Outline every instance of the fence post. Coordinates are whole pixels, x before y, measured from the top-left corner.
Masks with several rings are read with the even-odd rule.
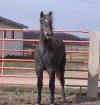
[[[88,77],[88,94],[86,94],[90,97],[92,97],[97,98],[98,94],[98,77],[99,63],[99,39],[100,33],[98,32],[92,32],[90,33],[90,37],[89,52],[89,59],[88,70],[89,68]]]

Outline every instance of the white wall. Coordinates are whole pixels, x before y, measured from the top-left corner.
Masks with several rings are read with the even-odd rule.
[[[2,41],[0,41],[0,50],[2,49]],[[0,30],[0,40],[2,37],[2,32]],[[0,58],[2,54],[1,50],[0,53]]]
[[[15,42],[6,42],[5,47],[5,49],[18,50],[23,50],[23,42],[19,42],[13,41]],[[23,38],[22,35],[23,37],[23,32],[15,32],[14,35],[14,39],[23,39]],[[6,51],[5,55],[23,55],[23,53],[19,52],[9,52],[11,53],[7,52]],[[8,34],[7,32],[7,36],[9,37],[10,40],[11,38],[11,32],[10,32]],[[13,39],[12,38],[12,40],[13,40]]]

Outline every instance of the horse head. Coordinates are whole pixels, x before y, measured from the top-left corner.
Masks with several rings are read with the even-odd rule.
[[[49,13],[45,15],[43,12],[43,10],[40,14],[40,28],[42,32],[42,34],[46,37],[44,38],[49,39],[53,37],[52,28],[52,12],[49,12]]]

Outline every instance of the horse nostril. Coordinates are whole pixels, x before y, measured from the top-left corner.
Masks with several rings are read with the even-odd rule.
[[[48,36],[50,36],[49,32],[47,35]]]

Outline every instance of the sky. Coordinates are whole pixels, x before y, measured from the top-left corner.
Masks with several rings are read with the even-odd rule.
[[[31,30],[32,29],[36,30],[40,28],[39,25],[40,12],[43,11],[47,14],[50,11],[54,12],[53,13],[53,21],[54,29],[57,30],[74,30],[91,31],[100,31],[100,0],[0,0],[0,16],[10,19],[19,23],[21,23],[28,26]]]

